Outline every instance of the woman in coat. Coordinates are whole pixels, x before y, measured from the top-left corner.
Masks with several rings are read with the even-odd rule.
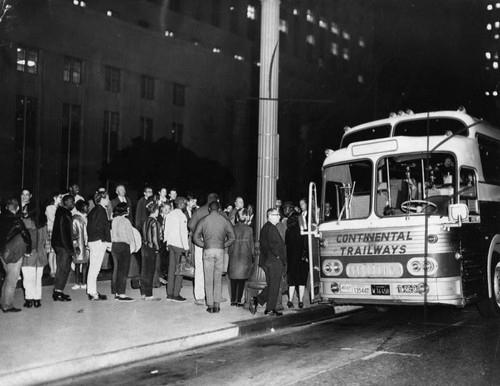
[[[161,226],[157,220],[159,213],[159,205],[154,202],[150,202],[146,207],[147,212],[149,215],[143,223],[142,233],[143,237],[142,242],[142,261],[141,276],[143,279],[140,286],[141,296],[142,300],[161,300],[153,296],[153,284],[161,242],[160,234]]]
[[[251,277],[253,269],[254,253],[254,241],[252,228],[245,223],[248,221],[248,213],[247,209],[242,209],[236,213],[236,224],[234,228],[236,239],[234,243],[229,248],[229,257],[228,274],[231,284],[231,306],[243,307],[242,297],[246,281]]]
[[[87,202],[83,200],[79,200],[75,205],[76,212],[72,217],[72,223],[73,227],[72,231],[73,239],[73,245],[75,249],[75,254],[73,258],[73,262],[75,265],[75,285],[71,288],[74,290],[81,288],[86,290],[86,281],[89,258],[88,236],[87,231],[87,215],[89,206]]]
[[[285,238],[288,262],[288,269],[287,276],[289,288],[289,300],[286,305],[290,308],[294,308],[293,299],[296,286],[298,287],[299,308],[303,308],[303,299],[309,271],[309,264],[306,257],[307,255],[307,237],[301,235],[301,214],[294,212],[289,216],[287,223],[287,228]]]

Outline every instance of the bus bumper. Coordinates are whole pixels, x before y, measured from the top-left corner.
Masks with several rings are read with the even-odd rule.
[[[418,305],[429,304],[444,304],[462,307],[466,304],[462,292],[462,283],[460,277],[447,277],[445,278],[410,278],[386,279],[380,278],[372,279],[368,278],[356,279],[334,279],[336,278],[321,279],[320,293],[322,298],[332,300],[337,304],[397,304],[401,303]]]

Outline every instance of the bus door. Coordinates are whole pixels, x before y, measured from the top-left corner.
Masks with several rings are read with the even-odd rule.
[[[319,222],[319,212],[317,202],[317,192],[315,183],[311,182],[309,186],[308,205],[308,216],[307,231],[306,231],[308,242],[309,275],[310,291],[310,295],[311,303],[318,302],[320,299],[320,247],[319,243],[320,235],[318,230]]]

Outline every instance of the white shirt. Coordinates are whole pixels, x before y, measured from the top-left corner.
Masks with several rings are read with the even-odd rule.
[[[187,222],[187,218],[183,211],[179,209],[175,209],[169,213],[165,217],[164,236],[163,240],[169,245],[170,245],[187,250],[189,249],[188,235]]]

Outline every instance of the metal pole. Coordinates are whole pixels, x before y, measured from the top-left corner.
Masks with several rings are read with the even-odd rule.
[[[279,150],[277,129],[278,119],[278,78],[279,56],[279,0],[261,0],[262,7],[261,14],[261,39],[260,62],[259,117],[258,158],[257,183],[257,237],[262,226],[266,221],[266,210],[275,205],[277,181],[279,166]]]

